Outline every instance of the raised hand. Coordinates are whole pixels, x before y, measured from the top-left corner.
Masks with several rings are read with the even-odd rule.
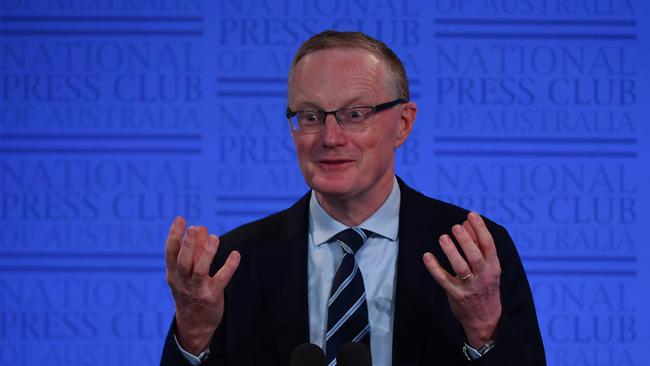
[[[495,331],[501,316],[502,308],[500,298],[500,279],[501,269],[493,239],[482,218],[476,212],[471,212],[462,225],[453,225],[452,233],[459,244],[467,260],[463,258],[448,235],[442,235],[439,239],[439,244],[447,257],[456,276],[444,270],[434,256],[430,253],[425,253],[423,257],[424,264],[433,277],[446,291],[452,312],[463,327],[469,345],[475,348],[479,348],[494,339]]]
[[[199,226],[189,227],[185,236],[186,222],[182,217],[177,217],[172,224],[166,243],[166,279],[170,287],[174,299],[176,315],[176,338],[184,350],[196,355],[207,349],[213,334],[221,322],[224,310],[224,290],[239,265],[240,255],[237,251],[231,252],[223,266],[213,277],[209,277],[209,270],[219,246],[219,239],[214,235],[208,235],[207,227]]]

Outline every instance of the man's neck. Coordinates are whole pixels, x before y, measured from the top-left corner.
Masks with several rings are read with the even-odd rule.
[[[356,227],[362,223],[379,209],[384,203],[393,189],[394,179],[392,174],[390,179],[390,184],[383,184],[375,186],[369,191],[363,192],[354,197],[324,195],[316,191],[316,197],[321,206],[331,217],[345,225],[352,227]]]

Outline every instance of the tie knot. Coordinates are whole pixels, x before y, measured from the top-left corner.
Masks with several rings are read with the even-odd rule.
[[[369,231],[354,227],[356,228],[349,228],[338,233],[335,237],[341,244],[342,248],[348,253],[355,255],[359,249],[366,241],[370,233]]]

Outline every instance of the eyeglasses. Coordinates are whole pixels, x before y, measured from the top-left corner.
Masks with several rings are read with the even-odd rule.
[[[373,106],[360,106],[331,111],[306,110],[302,111],[293,111],[288,107],[286,111],[286,116],[293,131],[299,133],[313,133],[321,131],[325,124],[327,115],[332,114],[342,130],[350,132],[356,132],[364,130],[368,127],[367,119],[374,114],[392,107],[399,104],[407,103],[409,101],[401,98],[388,102]]]

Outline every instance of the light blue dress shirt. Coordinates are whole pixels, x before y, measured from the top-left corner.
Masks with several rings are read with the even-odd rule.
[[[370,340],[373,366],[390,366],[392,362],[392,352],[396,262],[398,249],[398,237],[400,194],[399,186],[395,178],[393,188],[387,199],[380,208],[358,227],[368,230],[374,233],[357,253],[356,258],[364,279],[371,336]],[[327,322],[327,304],[335,271],[343,256],[342,248],[331,238],[348,227],[332,218],[319,204],[314,192],[312,192],[309,205],[308,270],[308,287],[310,342],[325,349],[325,337]]]

